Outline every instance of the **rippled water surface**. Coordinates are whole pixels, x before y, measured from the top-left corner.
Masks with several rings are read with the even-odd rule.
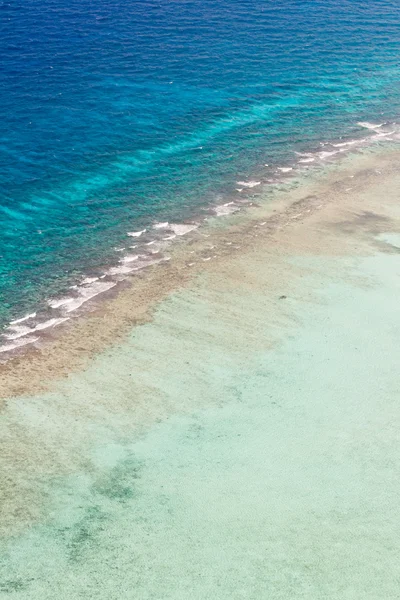
[[[400,113],[399,73],[400,7],[397,0],[370,0],[367,4],[353,0],[179,0],[127,2],[60,0],[17,1],[0,3],[0,36],[2,67],[0,75],[0,234],[0,326],[24,315],[98,267],[115,260],[115,247],[127,245],[127,233],[161,220],[181,221],[199,213],[201,207],[230,198],[241,180],[247,181],[295,161],[295,151],[313,150],[323,141],[362,137],[366,131],[356,124],[361,121],[394,122]]]

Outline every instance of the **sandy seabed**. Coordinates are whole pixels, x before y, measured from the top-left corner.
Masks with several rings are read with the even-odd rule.
[[[94,311],[38,350],[1,366],[1,530],[0,597],[35,600],[113,599],[252,599],[372,600],[398,598],[400,574],[400,153],[392,149],[354,155],[270,199],[245,215],[234,215],[223,224],[216,222],[176,253],[174,259]]]

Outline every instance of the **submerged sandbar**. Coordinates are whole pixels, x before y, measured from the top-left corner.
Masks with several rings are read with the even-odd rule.
[[[2,489],[0,590],[21,599],[126,598],[247,598],[384,599],[396,597],[400,573],[399,526],[399,357],[400,225],[398,151],[355,156],[258,207],[248,216],[232,217],[229,227],[211,226],[205,238],[178,250],[171,264],[111,300],[37,353],[2,366],[4,404],[1,419],[3,485]],[[188,254],[193,252],[195,266],[187,268]],[[143,324],[131,328],[136,318]]]

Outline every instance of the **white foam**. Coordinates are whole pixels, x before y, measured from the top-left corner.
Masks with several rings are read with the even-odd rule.
[[[127,235],[131,237],[139,237],[148,230],[145,229],[140,231],[134,232],[128,232]]]
[[[9,327],[6,331],[10,329],[11,333],[5,333],[4,336],[9,340],[15,340],[26,336],[33,333],[58,325],[69,319],[67,318],[52,318],[52,319],[39,323],[34,327],[30,328],[25,326],[15,326]]]
[[[176,235],[180,236],[185,235],[190,232],[198,228],[198,224],[170,224],[169,227]]]
[[[168,244],[162,241],[160,241],[154,240],[154,241],[147,244],[145,244],[152,247],[147,250],[152,254],[157,253],[165,249],[168,245]]]
[[[167,262],[169,261],[171,257],[169,256],[165,256],[167,257],[162,257],[150,260],[147,259],[147,260],[140,263],[131,270],[136,271],[137,271],[153,265],[158,264],[163,262]]]
[[[1,346],[0,347],[0,353],[7,352],[11,351],[29,344],[31,344],[39,340],[39,338],[37,337],[26,337],[23,339],[19,339],[11,343],[5,344]]]
[[[82,285],[89,284],[90,284],[98,280],[100,278],[96,277],[86,277],[81,283]]]
[[[50,300],[47,303],[53,308],[61,308],[68,313],[74,311],[86,302],[96,296],[107,291],[116,285],[116,282],[104,281],[97,281],[87,286],[79,288],[79,297],[66,297],[58,299]]]
[[[167,222],[158,222],[160,223],[155,223],[153,226],[154,229],[164,229],[169,228],[169,223]]]
[[[56,309],[64,305],[69,302],[72,298],[67,297],[64,297],[56,299],[51,299],[47,302],[50,307]]]
[[[315,158],[311,158],[312,157],[308,158],[304,158],[299,160],[299,163],[310,163],[315,161]]]
[[[123,275],[131,273],[134,269],[131,267],[125,265],[121,265],[121,266],[112,267],[107,271],[107,275],[115,276],[116,275]]]
[[[54,327],[70,319],[68,318],[70,317],[63,317],[65,318],[59,317],[61,318],[53,318],[38,324],[34,329],[34,331],[41,331],[48,328]]]
[[[333,144],[332,145],[333,147],[337,147],[339,148],[353,145],[359,143],[361,143],[365,141],[365,138],[363,138],[359,140],[352,140],[350,141]]]
[[[235,206],[233,202],[228,202],[230,203],[225,203],[225,204],[214,207],[214,210],[217,216],[224,216],[229,215],[239,210],[239,207]]]
[[[278,171],[279,170],[284,173],[289,172],[293,170],[292,167],[278,167]]]
[[[35,313],[31,313],[19,319],[14,320],[10,322],[10,325],[15,325],[23,322],[29,319],[37,317],[36,316],[36,311]]]
[[[380,128],[381,127],[387,123],[373,124],[375,123],[365,122],[358,122],[357,124],[361,127],[366,128],[371,130],[375,130]]]
[[[394,129],[393,131],[381,133],[377,133],[376,135],[372,136],[372,139],[378,139],[382,138],[387,137],[396,133],[396,132]]]
[[[170,261],[170,257],[163,257],[152,259],[146,256],[140,256],[137,261],[134,261],[132,265],[127,264],[114,267],[108,270],[107,275],[128,275],[132,273],[143,269],[152,265],[162,262]]]
[[[6,331],[11,331],[11,333],[6,333],[4,334],[7,339],[12,340],[17,339],[26,335],[32,332],[32,328],[26,326],[16,325],[17,326],[12,326],[6,329]]]
[[[335,151],[330,151],[332,152],[324,151],[319,153],[319,158],[323,160],[339,153],[341,151],[339,150]]]
[[[139,255],[127,255],[121,259],[120,262],[125,263],[129,263],[135,261],[139,259]]]
[[[252,188],[261,184],[261,182],[259,181],[238,181],[237,184],[246,187]]]

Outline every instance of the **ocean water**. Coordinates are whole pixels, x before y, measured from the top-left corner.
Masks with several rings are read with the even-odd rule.
[[[41,307],[96,270],[119,262],[115,248],[126,248],[133,242],[126,233],[141,230],[159,221],[180,222],[198,217],[204,207],[225,203],[239,194],[237,181],[264,181],[299,158],[295,153],[320,149],[320,143],[361,138],[372,133],[358,122],[389,123],[387,131],[400,115],[399,65],[400,35],[400,7],[397,0],[370,0],[366,3],[353,0],[145,0],[130,2],[59,0],[4,1],[0,5],[0,47],[2,66],[0,74],[0,327]],[[25,329],[14,331],[12,338],[23,337]]]

